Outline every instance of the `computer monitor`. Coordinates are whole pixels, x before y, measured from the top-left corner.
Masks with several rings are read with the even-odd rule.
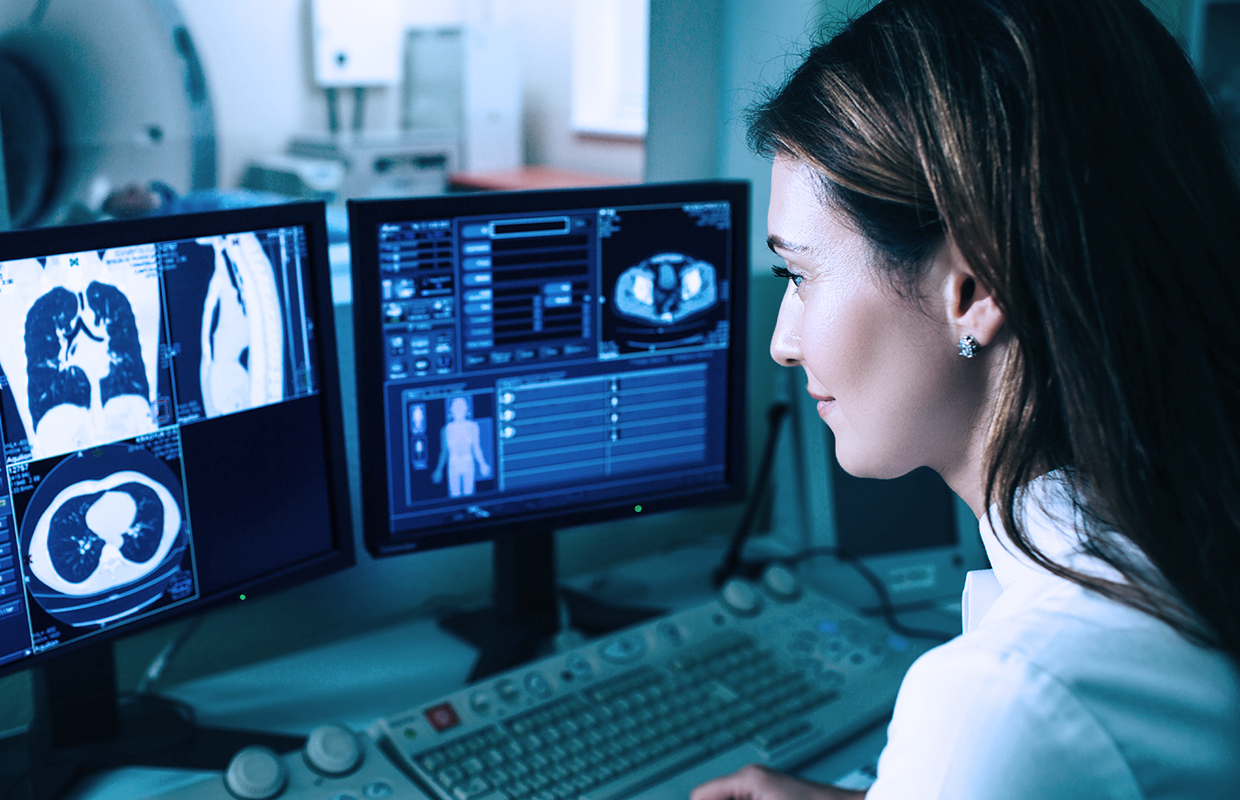
[[[835,456],[835,443],[830,429],[817,414],[817,401],[806,392],[804,372],[798,369],[783,372],[792,409],[775,475],[777,530],[791,549],[835,548],[861,561],[882,584],[894,607],[904,609],[960,599],[966,571],[988,567],[975,516],[936,473],[925,466],[892,481],[858,478],[844,471]],[[862,609],[878,609],[881,597],[869,581],[845,560],[826,557],[808,563],[812,577],[831,593]]]
[[[32,733],[55,749],[115,740],[120,729],[112,645],[119,636],[218,604],[235,602],[337,570],[354,563],[323,204],[296,204],[0,233],[0,425],[5,467],[0,473],[0,675],[34,667],[36,694]]]
[[[461,624],[484,646],[475,677],[536,655],[543,638],[557,628],[553,532],[556,528],[646,515],[673,508],[740,499],[745,484],[745,315],[748,272],[748,184],[721,181],[349,202],[364,532],[368,548],[378,557],[491,539],[495,549],[496,614]],[[584,609],[573,620],[576,627],[605,629],[609,623],[584,619]]]

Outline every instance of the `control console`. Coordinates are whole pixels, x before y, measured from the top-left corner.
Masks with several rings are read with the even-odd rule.
[[[520,800],[545,797],[614,800],[686,796],[696,783],[754,762],[794,770],[889,716],[904,672],[930,644],[903,637],[803,585],[791,569],[774,564],[757,583],[733,579],[709,602],[624,630],[439,697],[417,699],[406,710],[375,721],[365,735],[331,724],[312,731],[304,751],[280,756],[260,747],[238,751],[225,773],[162,795],[159,800],[318,798],[325,800],[473,800]]]

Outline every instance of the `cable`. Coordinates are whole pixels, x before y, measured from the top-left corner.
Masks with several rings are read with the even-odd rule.
[[[744,546],[752,532],[752,528],[759,504],[770,484],[771,468],[780,430],[784,419],[790,410],[790,406],[786,402],[777,401],[769,406],[767,411],[768,431],[763,453],[759,465],[754,486],[741,519],[734,533],[728,550],[723,559],[711,575],[715,588],[719,588],[729,578],[736,574],[742,565],[741,554]]]
[[[851,567],[869,583],[877,595],[884,620],[893,631],[905,636],[945,642],[955,637],[954,633],[906,626],[898,621],[889,595],[880,578],[856,556],[840,548],[827,546],[815,547],[793,555],[789,558],[747,562],[742,559],[743,549],[750,535],[759,504],[769,486],[773,459],[782,423],[791,408],[787,403],[777,401],[768,408],[768,431],[753,490],[726,554],[712,574],[713,584],[717,590],[730,578],[738,574],[754,578],[774,560],[783,560],[795,563],[819,556],[832,556]]]
[[[163,649],[154,657],[140,678],[134,692],[137,696],[149,693],[150,689],[160,678],[165,671],[171,659],[183,645],[187,639],[195,633],[205,620],[205,615],[200,614],[196,617],[165,645]]]
[[[891,598],[881,579],[858,557],[838,547],[818,546],[799,552],[784,560],[796,563],[813,558],[825,556],[833,557],[853,568],[874,590],[878,598],[881,612],[885,622],[894,632],[908,637],[929,639],[944,642],[954,639],[957,634],[948,632],[907,626],[897,620]]]

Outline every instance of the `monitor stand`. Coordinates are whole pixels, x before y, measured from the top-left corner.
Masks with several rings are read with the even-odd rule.
[[[223,770],[237,750],[252,744],[263,744],[281,754],[304,747],[305,737],[198,726],[189,708],[176,701],[155,695],[141,695],[122,700],[118,695],[112,642],[104,642],[76,650],[32,669],[34,715],[28,731],[0,739],[0,771],[12,796],[21,797],[15,790],[24,783],[32,800],[50,800],[63,796],[75,781],[93,772],[127,766],[144,766]]]
[[[443,629],[476,647],[480,652],[468,679],[473,682],[554,652],[554,637],[560,630],[560,600],[565,604],[569,621],[574,629],[588,636],[600,635],[659,616],[665,610],[639,607],[610,605],[582,593],[556,585],[555,533],[549,530],[500,536],[493,540],[494,594],[492,607],[445,617],[439,621]]]

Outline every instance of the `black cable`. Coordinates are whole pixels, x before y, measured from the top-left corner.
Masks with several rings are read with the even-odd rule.
[[[864,579],[869,583],[876,593],[884,620],[893,631],[907,637],[928,639],[944,642],[954,639],[957,634],[948,632],[907,626],[897,620],[890,596],[881,579],[856,555],[837,547],[819,546],[799,552],[788,558],[782,560],[798,563],[811,558],[826,556],[833,557],[851,567]]]
[[[715,588],[719,588],[742,567],[741,552],[751,533],[760,501],[769,487],[772,463],[782,423],[790,410],[790,406],[786,402],[777,401],[769,406],[767,411],[768,431],[763,453],[759,465],[754,486],[741,519],[733,535],[729,548],[722,561],[711,574]]]
[[[713,584],[717,590],[730,578],[739,574],[749,578],[757,577],[772,561],[781,560],[795,563],[815,557],[832,556],[851,567],[869,583],[877,595],[884,620],[893,631],[904,636],[945,642],[955,637],[955,633],[906,626],[896,618],[893,604],[881,579],[858,557],[837,547],[823,546],[811,548],[784,559],[776,558],[746,563],[742,558],[743,549],[750,535],[759,504],[769,486],[773,459],[782,423],[791,408],[786,402],[777,401],[768,408],[768,433],[755,480],[755,485],[726,554],[712,574]]]

